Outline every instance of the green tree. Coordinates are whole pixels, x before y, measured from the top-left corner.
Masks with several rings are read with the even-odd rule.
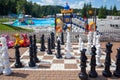
[[[87,5],[85,3],[82,10],[81,9],[82,17],[87,17]]]
[[[25,0],[18,0],[17,2],[17,6],[16,7],[17,13],[19,13],[24,12],[25,8],[25,4],[28,2]]]
[[[106,7],[101,6],[100,10],[99,8],[98,18],[106,18],[107,13],[106,8]]]
[[[117,10],[116,5],[114,5],[113,10],[113,15],[116,16],[117,16]]]

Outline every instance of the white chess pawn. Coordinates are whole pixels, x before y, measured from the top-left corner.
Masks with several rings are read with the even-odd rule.
[[[69,30],[68,32],[67,30],[67,36],[66,47],[66,51],[65,58],[72,58],[71,51],[72,48],[71,47],[70,34]]]
[[[1,58],[2,56],[3,69],[4,67],[3,72],[4,75],[9,75],[13,72],[12,71],[10,67],[9,57],[8,52],[8,47],[7,46],[5,37],[1,37],[0,40],[2,44],[2,49],[1,50],[2,54]]]
[[[79,46],[77,53],[81,53],[79,52],[84,48],[84,44],[80,36],[79,38],[79,42],[78,46]]]
[[[71,52],[73,49],[72,48],[70,35],[70,31],[67,30],[67,36],[66,47],[68,43],[68,45]],[[67,50],[67,47],[66,48]]]

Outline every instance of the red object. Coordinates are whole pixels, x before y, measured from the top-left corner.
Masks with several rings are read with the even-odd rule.
[[[6,38],[6,40],[8,48],[12,48],[14,45],[14,41],[11,41],[9,36],[5,34],[1,34],[3,35],[1,36]]]
[[[28,47],[30,43],[28,39],[27,34],[22,34],[23,40],[23,44],[20,46],[24,47]]]

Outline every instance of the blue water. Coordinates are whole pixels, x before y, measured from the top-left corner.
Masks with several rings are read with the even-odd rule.
[[[22,22],[18,21],[20,20],[15,20],[12,25],[15,26],[44,26],[42,27],[49,26],[53,26],[51,27],[55,26],[55,18],[39,18],[41,19],[33,18],[29,19],[31,18],[27,19],[26,19]]]

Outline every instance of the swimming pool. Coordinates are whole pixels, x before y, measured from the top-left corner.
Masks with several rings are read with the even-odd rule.
[[[21,26],[38,26],[49,27],[47,26],[54,27],[55,25],[55,18],[28,18],[26,19],[22,20],[24,19],[20,20],[16,20],[10,25],[14,26],[18,26],[16,27]]]

